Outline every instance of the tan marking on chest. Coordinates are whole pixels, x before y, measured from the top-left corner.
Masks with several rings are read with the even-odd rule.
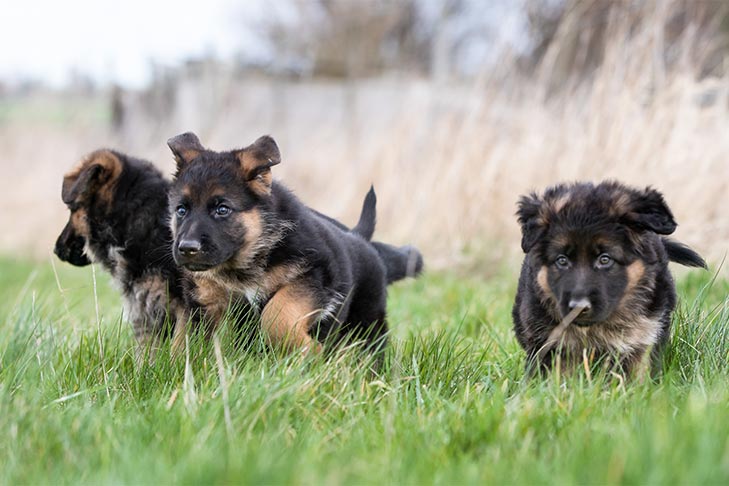
[[[206,315],[217,323],[223,316],[231,301],[234,290],[223,280],[212,278],[201,278],[195,277],[195,283],[194,296],[198,303],[204,308]]]
[[[580,352],[584,348],[593,348],[610,352],[625,353],[646,347],[654,345],[657,341],[661,325],[657,319],[645,316],[627,316],[625,317],[617,317],[605,322],[588,327],[570,326],[564,331],[563,346],[574,351]]]
[[[230,300],[231,296],[244,297],[252,304],[266,299],[280,288],[297,279],[304,273],[305,268],[298,264],[285,264],[275,266],[265,270],[259,275],[255,275],[246,280],[240,280],[220,272],[205,272],[204,276],[196,276],[195,281],[198,301],[204,305],[213,304],[223,298],[226,302]]]

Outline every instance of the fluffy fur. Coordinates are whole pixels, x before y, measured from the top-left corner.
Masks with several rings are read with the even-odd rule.
[[[548,188],[542,196],[535,193],[520,198],[517,215],[522,231],[522,248],[526,255],[523,263],[513,310],[514,329],[517,339],[527,354],[529,366],[536,365],[545,370],[551,368],[556,356],[567,368],[588,357],[617,365],[621,371],[631,374],[650,349],[654,368],[670,336],[671,315],[676,305],[675,285],[668,268],[669,260],[691,266],[707,267],[704,260],[690,248],[661,236],[673,233],[677,225],[662,195],[654,189],[634,189],[616,182],[604,182],[596,185],[588,183],[563,184]],[[588,306],[565,331],[556,345],[548,342],[549,335],[575,306]]]
[[[116,286],[121,290],[125,306],[125,316],[133,325],[135,337],[142,346],[151,345],[171,334],[167,320],[176,321],[184,306],[181,275],[171,256],[171,235],[168,222],[167,195],[170,183],[151,163],[110,150],[98,150],[88,155],[72,170],[64,176],[61,197],[70,210],[70,219],[55,243],[55,253],[62,260],[77,266],[97,263],[110,273]]]
[[[338,342],[349,335],[364,340],[370,349],[380,350],[386,342],[386,287],[388,283],[421,272],[422,258],[416,249],[369,242],[375,227],[375,195],[373,190],[366,196],[359,223],[351,231],[337,221],[309,208],[281,184],[272,180],[271,168],[281,162],[279,149],[272,138],[265,136],[244,149],[220,152],[205,149],[194,134],[186,133],[168,141],[179,167],[170,195],[171,227],[174,236],[173,253],[176,262],[185,269],[193,285],[186,290],[189,306],[202,309],[207,332],[212,333],[229,305],[242,303],[250,306],[261,315],[261,328],[270,343],[290,349],[319,350],[324,341]],[[184,324],[177,329],[177,337],[184,335]]]

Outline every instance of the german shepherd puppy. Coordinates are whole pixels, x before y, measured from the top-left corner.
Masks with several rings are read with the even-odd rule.
[[[206,150],[194,134],[184,133],[167,141],[177,161],[177,174],[170,193],[171,223],[174,259],[186,272],[193,284],[188,290],[188,306],[202,308],[207,335],[213,332],[230,303],[244,302],[260,313],[262,330],[269,343],[288,349],[319,351],[323,341],[339,341],[347,335],[362,339],[371,350],[381,350],[386,342],[387,325],[385,308],[387,283],[420,272],[423,257],[412,247],[396,248],[390,245],[369,243],[375,225],[375,195],[372,189],[366,198],[360,222],[351,232],[340,223],[307,207],[280,183],[272,180],[271,168],[281,162],[279,148],[271,137],[263,136],[246,148],[224,152]],[[176,331],[176,344],[184,334],[185,322],[181,321]]]
[[[526,255],[522,267],[512,314],[517,339],[527,354],[529,370],[535,365],[544,370],[549,369],[558,355],[563,365],[573,366],[585,356],[604,358],[608,363],[617,364],[623,373],[630,375],[650,349],[655,372],[658,359],[669,338],[672,313],[676,305],[675,285],[668,268],[669,260],[690,266],[707,268],[705,261],[690,248],[661,236],[673,233],[677,225],[662,195],[651,187],[641,190],[628,187],[617,182],[604,182],[597,185],[587,183],[561,184],[547,189],[543,195],[533,193],[520,199],[517,213],[522,232],[522,248]],[[573,310],[578,314],[572,324],[565,327],[557,342],[551,342],[550,335]]]
[[[77,266],[84,266],[93,262],[101,264],[112,276],[114,283],[122,292],[126,318],[133,324],[134,332],[140,347],[153,344],[171,334],[171,325],[164,325],[168,314],[173,325],[184,308],[181,274],[172,257],[171,238],[169,227],[168,194],[170,183],[151,163],[111,150],[98,150],[88,155],[72,170],[65,175],[62,187],[62,198],[71,213],[67,224],[56,241],[55,252],[60,259]]]

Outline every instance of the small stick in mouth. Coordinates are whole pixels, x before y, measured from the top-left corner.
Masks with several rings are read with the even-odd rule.
[[[587,308],[587,306],[578,306],[571,310],[558,325],[553,330],[550,334],[544,346],[548,346],[557,342],[562,338],[562,335],[570,324],[574,321],[583,310]]]

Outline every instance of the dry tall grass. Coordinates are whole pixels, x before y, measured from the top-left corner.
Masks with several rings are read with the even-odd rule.
[[[274,172],[312,206],[352,224],[369,183],[375,184],[379,199],[378,238],[422,247],[431,268],[477,263],[483,272],[493,263],[519,255],[518,228],[513,215],[517,195],[561,181],[615,178],[638,186],[652,185],[664,192],[680,225],[676,235],[716,263],[729,251],[729,136],[729,77],[696,80],[699,67],[690,53],[701,51],[697,33],[688,28],[682,35],[686,54],[669,66],[658,52],[669,13],[657,7],[654,22],[645,22],[637,29],[618,18],[610,20],[604,60],[588,81],[571,84],[566,80],[562,90],[553,91],[549,52],[536,75],[524,80],[509,56],[474,82],[439,84],[417,79],[383,78],[348,83],[317,81],[288,82],[261,78],[241,80],[219,71],[179,82],[176,106],[165,120],[152,121],[142,108],[132,109],[124,137],[112,136],[96,122],[71,121],[63,124],[11,119],[2,128],[3,177],[0,181],[0,251],[46,255],[66,219],[60,199],[61,176],[82,154],[100,146],[110,146],[151,159],[169,173],[174,165],[165,145],[166,137],[193,129],[210,148],[221,149],[248,144],[262,133],[271,133],[281,144],[284,161]]]

